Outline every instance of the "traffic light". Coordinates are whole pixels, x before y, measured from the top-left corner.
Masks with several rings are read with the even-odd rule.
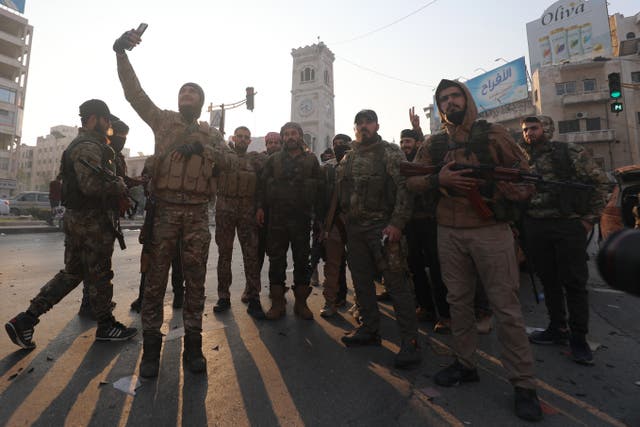
[[[623,111],[623,104],[619,102],[614,102],[610,104],[611,112],[614,113],[619,113]]]
[[[253,87],[247,87],[246,90],[246,105],[248,110],[253,111],[254,109],[254,95],[255,95]]]
[[[621,97],[621,84],[620,73],[610,73],[608,76],[608,82],[609,86],[610,98],[617,99]]]

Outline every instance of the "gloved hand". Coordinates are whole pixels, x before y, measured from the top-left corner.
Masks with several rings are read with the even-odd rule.
[[[200,155],[204,152],[204,148],[201,143],[196,141],[195,142],[186,143],[175,149],[176,151],[186,158],[188,158],[192,155],[197,154],[195,155]]]

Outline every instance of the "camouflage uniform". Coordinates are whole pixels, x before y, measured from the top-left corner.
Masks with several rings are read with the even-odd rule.
[[[287,253],[290,244],[294,263],[294,290],[297,300],[304,301],[310,292],[309,279],[310,234],[312,217],[315,212],[315,218],[321,218],[321,188],[322,178],[318,160],[312,153],[304,152],[294,158],[284,149],[269,156],[261,175],[261,189],[258,200],[258,207],[269,212],[267,227],[267,244],[266,251],[270,261],[269,276],[272,298],[275,290],[278,296],[277,301],[284,300],[280,296],[280,290],[283,294],[286,281]],[[278,318],[282,314],[272,316],[267,312],[267,318]]]
[[[175,257],[178,243],[181,242],[183,271],[186,284],[183,314],[185,333],[199,334],[202,329],[202,316],[205,299],[204,283],[211,236],[209,230],[208,205],[212,192],[212,176],[216,151],[222,143],[221,135],[210,130],[206,123],[187,122],[180,113],[158,108],[144,92],[126,55],[117,55],[118,72],[126,98],[139,115],[153,130],[155,137],[155,161],[150,190],[157,201],[151,245],[151,255],[153,267],[147,274],[142,307],[142,323],[145,336],[160,336],[160,328],[163,322],[163,302],[171,260]],[[199,143],[203,148],[203,152],[177,161],[171,158],[177,148],[189,143]]]
[[[67,208],[64,219],[65,245],[65,268],[46,284],[32,301],[28,311],[37,317],[46,312],[84,281],[89,291],[89,301],[97,319],[99,327],[111,325],[115,321],[111,312],[111,303],[113,294],[111,262],[115,237],[114,220],[117,215],[114,208],[113,199],[124,192],[124,183],[107,183],[91,170],[80,163],[81,159],[95,165],[101,165],[115,173],[113,150],[106,145],[106,138],[96,132],[81,128],[78,135],[63,154],[62,169],[64,183],[63,192],[64,203]],[[77,188],[70,186],[75,181]]]
[[[596,224],[606,202],[608,180],[602,170],[598,168],[584,147],[569,143],[555,142],[547,139],[524,146],[530,158],[529,162],[533,170],[547,180],[579,182],[596,186],[593,192],[558,186],[540,186],[530,202],[524,222],[524,231],[528,257],[532,258],[535,269],[544,286],[545,302],[549,313],[551,330],[565,329],[567,325],[565,302],[569,312],[569,327],[572,335],[583,340],[588,331],[589,308],[587,291],[588,271],[586,257],[587,233],[581,221]]]
[[[257,180],[261,169],[267,157],[257,152],[245,153],[238,153],[228,155],[226,170],[222,172],[217,181],[216,225],[215,238],[219,254],[217,271],[218,275],[218,298],[230,299],[229,289],[232,282],[231,264],[234,238],[237,230],[238,236],[242,251],[246,282],[243,297],[247,299],[259,298],[260,288],[260,266],[258,258],[258,226],[255,218],[256,194]]]
[[[417,340],[417,324],[414,293],[409,279],[407,263],[407,246],[404,236],[397,242],[382,243],[382,232],[385,227],[392,225],[402,230],[411,216],[412,206],[412,198],[407,191],[404,177],[399,173],[399,165],[406,158],[398,147],[378,138],[376,142],[367,145],[353,144],[353,150],[347,153],[338,166],[337,171],[338,199],[346,221],[347,243],[347,258],[362,319],[362,329],[369,334],[379,334],[380,316],[376,299],[374,279],[378,274],[382,274],[386,288],[391,295],[402,340],[407,341]]]

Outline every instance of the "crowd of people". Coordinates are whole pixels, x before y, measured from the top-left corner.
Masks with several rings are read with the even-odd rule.
[[[475,102],[464,83],[442,79],[435,94],[444,130],[425,138],[413,109],[409,113],[411,128],[400,131],[400,146],[381,139],[376,111],[365,109],[354,115],[354,138],[338,133],[319,161],[304,143],[302,126],[291,121],[265,136],[265,152],[247,152],[252,132],[245,125],[235,129],[230,146],[219,132],[199,119],[204,101],[203,89],[196,83],[185,83],[178,92],[178,112],[158,108],[143,90],[125,51],[140,43],[139,33],[129,31],[115,41],[118,74],[127,100],[155,135],[155,152],[146,163],[142,179],[128,178],[120,155],[128,129],[101,100],[88,100],[80,106],[81,129],[62,157],[61,169],[65,240],[65,267],[39,291],[27,309],[5,324],[12,342],[26,349],[34,349],[33,333],[39,318],[83,281],[85,292],[83,302],[97,322],[96,340],[114,341],[130,339],[138,332],[113,318],[111,255],[119,232],[117,219],[124,207],[119,202],[131,186],[144,185],[147,197],[145,222],[140,238],[142,245],[140,294],[131,307],[141,313],[143,344],[140,376],[150,378],[158,376],[162,343],[163,301],[171,267],[175,308],[182,308],[185,329],[183,359],[185,368],[194,373],[206,372],[207,363],[202,350],[202,319],[205,306],[205,281],[210,242],[208,204],[216,200],[217,298],[213,311],[221,316],[231,308],[232,254],[236,233],[242,251],[245,285],[241,299],[254,319],[278,320],[287,314],[286,292],[291,288],[294,300],[292,311],[299,319],[310,320],[315,316],[307,303],[320,259],[324,260],[322,317],[333,317],[346,303],[348,266],[356,296],[351,310],[359,324],[340,339],[345,346],[381,345],[378,299],[391,299],[402,344],[392,363],[398,368],[412,368],[423,361],[418,338],[418,321],[435,321],[435,333],[451,334],[455,361],[435,375],[434,382],[445,387],[479,381],[475,357],[478,333],[489,333],[494,322],[501,347],[501,361],[514,388],[516,416],[535,422],[543,417],[535,387],[534,362],[529,343],[570,345],[572,359],[581,364],[594,363],[587,341],[589,308],[587,297],[586,235],[601,214],[607,195],[607,179],[584,148],[553,140],[553,120],[545,116],[526,117],[521,121],[523,142],[518,145],[505,127],[478,119]],[[548,329],[527,335],[519,299],[519,249],[523,249],[543,284],[549,319]],[[545,181],[534,185],[525,180],[504,179],[494,174],[495,168],[507,168],[520,177],[535,172]],[[261,273],[267,256],[270,306],[265,312],[260,302]],[[293,280],[288,285],[286,272],[289,247],[293,258]],[[384,285],[385,295],[376,295],[376,282]],[[409,161],[419,172],[405,172]]]

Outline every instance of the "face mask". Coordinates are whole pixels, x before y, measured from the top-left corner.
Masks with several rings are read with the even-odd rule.
[[[126,137],[116,136],[118,135],[114,135],[109,138],[111,143],[110,145],[113,150],[117,153],[121,152],[124,146],[126,141]]]

